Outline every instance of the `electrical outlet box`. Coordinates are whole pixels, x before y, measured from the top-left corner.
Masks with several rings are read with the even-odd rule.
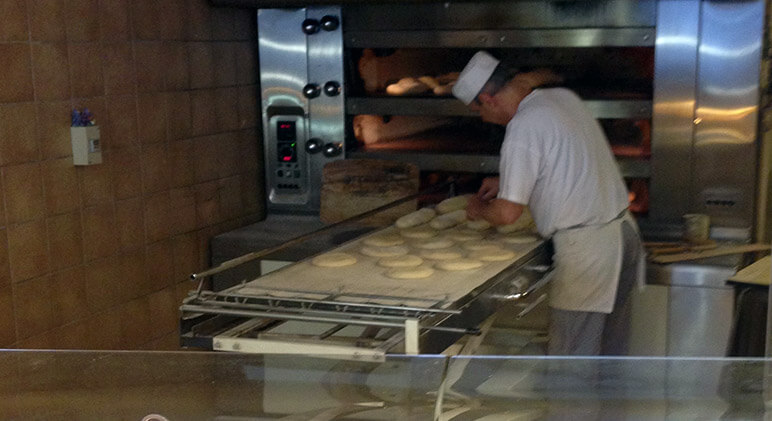
[[[71,134],[73,158],[74,165],[81,166],[98,164],[102,163],[99,126],[93,125],[94,126],[76,127],[71,127]]]

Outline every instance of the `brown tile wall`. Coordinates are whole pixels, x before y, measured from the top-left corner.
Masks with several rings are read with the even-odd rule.
[[[0,89],[0,348],[165,349],[177,347],[178,305],[191,286],[188,275],[207,266],[208,240],[214,235],[260,219],[264,216],[258,132],[255,11],[246,9],[214,8],[205,0],[0,0],[0,62],[4,66]],[[73,166],[69,130],[72,107],[89,107],[101,129],[104,163],[83,168]]]

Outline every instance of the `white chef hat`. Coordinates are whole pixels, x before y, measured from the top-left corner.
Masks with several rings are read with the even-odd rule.
[[[478,51],[470,60],[460,74],[458,79],[452,89],[452,94],[466,105],[468,105],[475,99],[491,76],[498,65],[500,61],[484,51]]]

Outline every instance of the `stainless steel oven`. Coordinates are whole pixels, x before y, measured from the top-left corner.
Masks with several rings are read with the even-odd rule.
[[[438,95],[427,92],[391,96],[385,87],[406,78],[437,77],[457,72],[476,49],[489,49],[514,67],[548,67],[564,75],[566,85],[576,90],[603,124],[628,184],[640,223],[651,237],[679,237],[682,214],[698,212],[710,215],[716,237],[737,240],[752,239],[756,211],[759,77],[764,1],[653,0],[458,2],[338,2],[287,2],[218,0],[213,3],[257,6],[266,190],[269,212],[318,213],[322,167],[333,160],[351,158],[383,158],[416,163],[424,173],[496,173],[501,131],[479,122],[472,113],[446,93]],[[358,134],[368,118],[384,142],[367,142]]]

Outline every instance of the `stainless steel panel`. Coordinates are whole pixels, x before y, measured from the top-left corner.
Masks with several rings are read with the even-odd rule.
[[[320,138],[324,144],[331,143],[339,143],[343,146],[345,133],[345,116],[344,97],[346,93],[344,84],[342,31],[340,26],[335,30],[331,31],[323,30],[307,37],[308,55],[308,82],[317,84],[322,87],[328,82],[336,82],[342,87],[339,95],[329,96],[324,93],[309,101],[309,138]],[[334,160],[345,158],[345,148],[341,147],[341,154],[333,157],[328,157],[320,153],[309,155],[311,174],[309,181],[311,192],[309,209],[318,211],[320,204],[320,196],[322,180],[321,176],[324,165]],[[339,7],[315,7],[307,9],[307,18],[320,20],[325,16],[332,16],[341,19],[341,12]]]
[[[669,287],[649,284],[644,288],[635,288],[631,293],[631,315],[630,332],[629,355],[634,356],[667,356],[668,299]]]
[[[466,116],[476,116],[480,115],[456,99],[448,98],[367,98],[349,97],[346,102],[347,112],[351,114],[418,115],[443,115]],[[651,118],[651,101],[627,100],[588,100],[583,102],[595,117],[600,119],[623,118]]]
[[[302,22],[309,17],[320,21],[325,15],[340,18],[340,7],[318,7],[306,9],[258,9],[258,39],[260,58],[260,72],[265,151],[268,204],[269,211],[286,211],[310,213],[318,212],[320,199],[322,167],[329,161],[344,158],[343,153],[333,157],[307,153],[304,148],[307,140],[313,137],[321,139],[323,143],[343,143],[345,122],[342,33],[340,27],[332,31],[322,30],[307,36],[302,30]],[[293,121],[297,124],[296,162],[291,164],[278,163],[277,139],[275,123],[279,121]],[[309,100],[303,94],[303,89],[309,82],[324,87],[327,82],[337,82],[342,88],[337,95],[322,94]]]
[[[299,27],[305,18],[305,9],[267,9],[257,11],[259,62],[260,60],[261,106],[263,123],[264,147],[266,178],[267,207],[270,211],[303,207],[309,200],[309,192],[307,180],[310,164],[305,154],[297,153],[297,169],[303,188],[290,191],[278,187],[281,182],[277,179],[278,166],[278,149],[273,117],[277,115],[285,115],[299,123],[298,140],[302,145],[307,137],[307,131],[304,122],[308,109],[308,104],[301,91],[307,82],[307,61],[306,36]]]
[[[656,1],[652,0],[610,0],[586,2],[572,1],[529,1],[445,2],[427,2],[395,5],[389,4],[369,4],[347,5],[344,10],[346,31],[452,30],[457,29],[505,29],[524,28],[532,29],[555,28],[604,28],[653,27],[655,22]]]
[[[525,30],[433,31],[418,30],[410,31],[346,31],[345,42],[347,47],[372,48],[424,48],[428,46],[435,48],[486,48],[581,47],[603,46],[610,47],[635,46],[653,46],[654,38],[654,28],[582,28],[580,29],[529,29]]]
[[[756,142],[758,110],[760,63],[763,36],[764,0],[731,2],[723,1],[706,1],[702,3],[699,54],[698,89],[697,94],[693,169],[694,173],[694,189],[690,198],[690,210],[710,215],[712,224],[722,226],[745,228],[753,225],[757,148]]]
[[[664,286],[667,290],[667,337],[666,356],[703,356],[722,357],[727,353],[734,315],[734,288],[726,283],[727,279],[736,273],[736,267],[687,263],[676,263],[667,265],[651,264],[647,266],[648,283]],[[659,307],[665,303],[657,303]]]
[[[648,283],[660,285],[664,285],[692,287],[727,288],[726,281],[736,273],[737,269],[733,267],[687,263],[676,263],[667,265],[655,264],[649,264],[647,267],[647,277]]]
[[[663,0],[658,3],[652,122],[652,147],[649,219],[659,222],[680,223],[681,216],[689,211],[691,169],[689,163],[691,159],[695,93],[700,0]]]
[[[668,332],[668,356],[690,356],[719,357],[726,356],[731,332],[734,309],[734,288],[714,288],[684,287],[670,286]]]
[[[652,112],[651,101],[635,100],[586,100],[583,101],[595,118],[600,119],[646,119],[651,118]]]

